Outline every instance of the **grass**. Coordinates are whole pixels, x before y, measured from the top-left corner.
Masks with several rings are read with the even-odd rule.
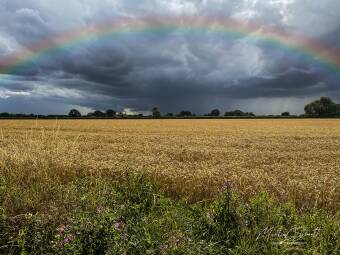
[[[334,120],[308,121],[269,122],[256,120],[242,122],[198,121],[194,124],[184,121],[133,121],[63,122],[59,123],[14,121],[1,122],[0,145],[0,253],[7,254],[339,254],[340,233],[337,188],[339,165],[338,148],[340,137],[338,122]],[[227,169],[227,165],[234,167],[233,173]],[[287,147],[289,143],[295,146]]]
[[[0,217],[0,251],[7,254],[199,254],[339,254],[339,223],[338,216],[331,216],[317,210],[300,215],[292,204],[278,204],[266,193],[261,193],[246,202],[233,191],[228,182],[212,200],[198,203],[190,203],[185,200],[175,200],[164,196],[159,185],[140,175],[136,175],[128,171],[114,180],[85,177],[64,186],[65,192],[71,193],[63,204],[68,206],[64,213],[57,218],[56,215],[39,213],[27,213],[9,217],[4,209]]]

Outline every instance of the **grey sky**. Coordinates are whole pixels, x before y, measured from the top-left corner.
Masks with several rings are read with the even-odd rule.
[[[239,108],[243,110],[269,114],[290,111],[294,113],[301,113],[306,102],[323,95],[331,96],[336,100],[340,100],[340,85],[338,77],[301,55],[279,47],[271,47],[263,43],[250,40],[245,36],[240,38],[228,39],[207,33],[193,36],[189,33],[178,33],[175,31],[161,34],[153,33],[107,38],[77,45],[41,59],[25,69],[0,78],[0,111],[17,112],[36,112],[45,114],[66,113],[70,107],[77,107],[85,112],[95,109],[113,108],[117,110],[148,111],[154,106],[159,106],[163,112],[176,112],[185,109],[204,114],[216,106],[223,111]],[[326,44],[331,48],[340,50],[340,1],[336,0],[154,0],[52,0],[0,0],[0,59],[26,47],[25,46],[76,27],[89,26],[105,20],[127,17],[134,19],[156,16],[206,16],[210,17],[225,16],[242,22],[257,23],[264,27],[278,27],[291,33],[307,37]]]

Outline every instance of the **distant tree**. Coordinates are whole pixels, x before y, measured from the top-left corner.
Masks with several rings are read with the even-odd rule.
[[[316,115],[315,106],[314,102],[313,102],[311,103],[310,103],[306,105],[305,104],[304,110],[306,115]]]
[[[331,116],[335,116],[337,113],[337,105],[328,97],[322,97],[318,100],[316,100],[306,105],[304,109],[306,114],[307,115],[311,115],[323,117]]]
[[[331,116],[336,115],[336,105],[330,98],[326,97],[321,97],[319,101],[319,109],[318,109],[320,117],[321,116]]]
[[[340,116],[340,104],[336,104],[336,116]]]
[[[107,110],[106,111],[106,116],[111,117],[115,117],[116,116],[116,112],[114,110],[110,109],[109,109]]]
[[[153,118],[160,118],[161,117],[161,113],[158,107],[154,107],[152,110],[152,114]]]
[[[102,111],[98,110],[96,110],[92,115],[92,116],[97,117],[104,117],[105,115]]]
[[[81,117],[81,113],[76,109],[72,109],[72,111],[71,109],[68,115],[70,117]]]
[[[236,110],[229,112],[225,112],[224,116],[237,117],[252,117],[256,115],[252,112],[244,112],[240,110]]]
[[[220,116],[220,110],[219,109],[215,109],[211,111],[210,116]]]
[[[235,110],[234,112],[235,116],[245,116],[246,115],[243,111],[239,110]]]
[[[193,115],[190,111],[182,110],[179,114],[180,117],[189,117]]]
[[[281,115],[281,116],[286,117],[290,116],[290,112],[283,112]]]
[[[167,113],[167,115],[165,116],[172,117],[175,115],[173,113]]]
[[[236,110],[229,112],[225,112],[224,116],[244,116],[244,112],[240,110]]]
[[[10,117],[10,114],[6,112],[2,112],[4,113],[0,113],[0,117],[6,118]]]

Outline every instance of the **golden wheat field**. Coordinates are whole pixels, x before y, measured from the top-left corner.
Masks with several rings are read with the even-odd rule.
[[[0,120],[0,170],[7,183],[17,183],[6,191],[6,204],[16,213],[20,212],[20,208],[33,208],[46,207],[50,197],[55,196],[59,191],[52,189],[53,183],[59,185],[85,175],[114,178],[114,174],[128,169],[145,172],[149,177],[157,180],[168,195],[175,197],[188,197],[193,200],[209,198],[218,191],[226,180],[246,198],[264,188],[274,197],[280,201],[292,201],[301,209],[320,208],[335,212],[339,209],[340,151],[340,120],[314,120],[309,120],[36,120]]]

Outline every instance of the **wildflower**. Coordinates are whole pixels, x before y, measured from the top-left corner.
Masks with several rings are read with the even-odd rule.
[[[181,241],[178,237],[175,242],[175,243],[177,247],[180,243]]]
[[[120,220],[116,222],[114,226],[117,231],[122,231],[124,229],[125,225],[123,221],[121,220]]]
[[[225,180],[225,181],[222,187],[222,191],[225,192],[227,191],[228,193],[232,188],[232,184],[230,180]]]
[[[62,242],[63,245],[69,244],[73,239],[73,237],[74,236],[70,235],[66,237]]]
[[[62,225],[58,228],[58,232],[61,234],[64,234],[65,230],[65,226],[63,225]]]

